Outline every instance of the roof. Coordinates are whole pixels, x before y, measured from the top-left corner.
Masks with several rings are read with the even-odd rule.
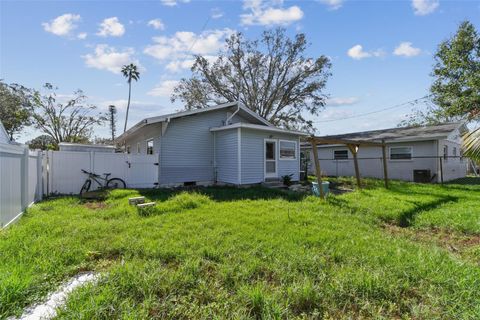
[[[221,104],[209,107],[190,110],[184,111],[153,117],[145,118],[129,129],[123,134],[116,138],[116,141],[124,139],[127,136],[133,133],[139,129],[147,125],[155,123],[168,121],[172,119],[177,118],[194,115],[201,113],[213,111],[227,108],[238,107],[246,116],[250,117],[267,126],[273,127],[273,125],[253,111],[246,107],[242,103],[236,102],[228,102],[230,103]]]
[[[454,122],[450,123],[444,123],[436,125],[424,126],[388,128],[390,129],[377,130],[358,132],[336,135],[321,136],[320,138],[353,140],[362,141],[377,141],[386,140],[391,142],[396,141],[405,141],[426,140],[444,138],[457,129],[461,128],[465,124],[462,122]]]
[[[288,130],[276,127],[259,125],[252,124],[246,123],[242,123],[238,122],[240,123],[236,123],[220,127],[211,128],[210,131],[213,131],[211,132],[226,130],[238,128],[246,128],[250,129],[266,131],[271,132],[275,132],[291,134],[299,135],[303,136],[307,136],[308,134],[303,132],[297,131]]]
[[[74,146],[79,147],[94,148],[113,149],[115,149],[115,146],[110,145],[92,144],[85,144],[73,143],[61,142],[57,145],[62,146]]]

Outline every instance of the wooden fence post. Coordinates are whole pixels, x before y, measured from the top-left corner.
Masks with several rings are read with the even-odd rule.
[[[441,183],[443,186],[444,182],[443,169],[443,157],[441,156],[439,157],[440,165],[440,175]]]
[[[312,150],[314,158],[317,181],[320,195],[320,196],[323,200],[324,199],[324,195],[321,176],[321,171],[320,164],[318,156],[318,151],[316,143],[313,137],[311,139]]]
[[[359,146],[357,145],[353,145],[349,144],[347,145],[351,152],[353,156],[354,160],[354,164],[355,172],[357,183],[358,188],[362,188],[361,184],[361,180],[360,176],[359,169],[357,154]]]
[[[386,147],[385,142],[386,141],[382,140],[382,145],[383,163],[384,176],[385,188],[387,189],[389,188],[388,173],[387,163],[386,152]]]

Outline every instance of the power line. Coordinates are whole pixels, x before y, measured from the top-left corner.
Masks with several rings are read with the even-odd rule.
[[[211,16],[208,16],[208,17],[205,22],[199,34],[199,37],[196,37],[194,41],[188,51],[189,52],[191,52],[196,43],[208,24],[211,18]]]
[[[425,99],[429,98],[431,95],[428,95],[412,100],[392,106],[380,109],[370,112],[340,118],[336,119],[324,120],[312,121],[315,123],[322,123],[339,121],[343,120],[356,118],[361,117],[386,111],[406,106],[407,105],[414,105]]]

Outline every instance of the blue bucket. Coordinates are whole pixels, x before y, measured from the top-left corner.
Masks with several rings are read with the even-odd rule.
[[[327,196],[329,193],[330,192],[329,187],[329,182],[327,181],[323,181],[322,184],[322,188],[324,196]],[[316,182],[312,182],[312,193],[317,196],[320,197],[320,191],[318,187],[318,183]]]

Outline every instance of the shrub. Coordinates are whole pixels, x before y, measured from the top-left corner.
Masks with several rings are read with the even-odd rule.
[[[282,180],[284,185],[286,186],[290,186],[292,183],[292,178],[293,174],[288,174],[290,175],[285,175],[281,177]]]

